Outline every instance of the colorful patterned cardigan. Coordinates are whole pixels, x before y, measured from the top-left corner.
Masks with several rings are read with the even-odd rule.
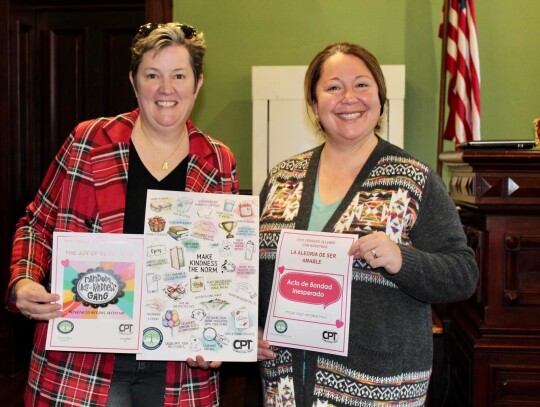
[[[291,349],[280,349],[275,360],[261,363],[266,406],[388,406],[415,407],[424,405],[432,367],[432,331],[431,304],[452,302],[468,298],[475,290],[478,273],[473,251],[468,247],[456,209],[438,175],[403,150],[379,139],[378,144],[341,203],[325,227],[323,231],[361,235],[383,230],[400,246],[403,259],[402,271],[393,276],[380,269],[372,269],[362,260],[355,261],[353,268],[350,333],[348,357]],[[264,327],[274,271],[275,251],[281,229],[306,229],[309,221],[322,145],[282,162],[273,168],[261,192],[260,263],[260,326]]]

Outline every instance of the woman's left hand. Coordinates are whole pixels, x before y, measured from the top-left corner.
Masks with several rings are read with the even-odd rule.
[[[390,274],[396,274],[401,270],[402,264],[401,248],[395,243],[383,232],[375,232],[361,237],[352,244],[348,254],[356,259],[363,259],[368,263],[371,268],[384,268]]]
[[[217,368],[221,366],[222,362],[220,361],[215,361],[209,362],[205,361],[203,357],[199,355],[197,355],[195,359],[189,358],[185,362],[192,368],[200,368],[204,370],[206,370],[210,368]]]

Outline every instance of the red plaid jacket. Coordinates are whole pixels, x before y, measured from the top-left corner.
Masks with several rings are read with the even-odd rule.
[[[8,287],[8,292],[17,280],[26,277],[42,283],[50,271],[52,235],[53,230],[62,231],[105,233],[122,233],[124,216],[128,171],[130,136],[139,110],[111,118],[100,118],[79,124],[64,143],[50,167],[34,200],[27,208],[26,214],[19,222],[14,238],[11,265],[11,277]],[[114,354],[45,351],[47,322],[37,322],[24,403],[29,406],[106,406],[114,364]],[[189,120],[187,124],[190,141],[190,157],[185,190],[209,193],[238,193],[238,182],[235,159],[231,151],[223,144],[202,134]],[[163,406],[214,406],[219,404],[219,377],[217,371],[190,368],[185,362],[168,362]],[[15,305],[8,299],[8,309],[16,311]]]

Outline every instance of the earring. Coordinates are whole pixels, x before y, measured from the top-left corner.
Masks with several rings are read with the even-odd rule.
[[[325,131],[323,126],[318,115],[316,115],[315,118],[315,124],[317,133],[323,137],[326,137]]]

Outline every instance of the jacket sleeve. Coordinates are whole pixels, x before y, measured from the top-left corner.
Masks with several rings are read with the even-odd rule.
[[[239,194],[239,185],[236,161],[232,151],[222,142],[202,133],[190,124],[190,150],[191,160],[188,169],[186,184],[186,191],[201,192],[212,192],[228,194]]]
[[[17,224],[14,236],[10,267],[11,276],[7,287],[6,298],[7,309],[11,311],[17,311],[11,295],[11,289],[16,282],[23,278],[28,278],[41,283],[50,271],[52,245],[52,236],[56,223],[58,212],[58,202],[62,189],[62,185],[67,175],[66,169],[74,139],[73,132],[66,140],[51,164],[33,201],[27,206],[25,214]]]
[[[431,170],[418,218],[410,233],[412,246],[401,246],[403,264],[400,272],[392,276],[385,273],[389,279],[398,285],[400,289],[416,299],[428,303],[448,303],[467,299],[474,293],[479,274],[473,251],[467,244],[466,238],[458,214],[457,209],[438,175]]]
[[[226,148],[223,153],[224,159],[224,164],[227,168],[223,171],[226,176],[226,181],[230,183],[230,194],[239,194],[239,182],[238,177],[237,166],[235,158],[233,154],[230,149]]]

